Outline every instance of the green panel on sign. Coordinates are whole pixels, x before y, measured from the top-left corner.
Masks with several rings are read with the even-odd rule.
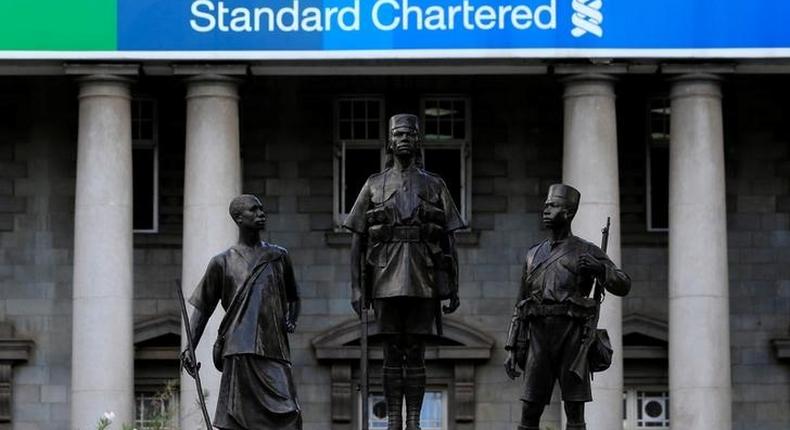
[[[23,50],[40,51],[45,50],[60,51],[67,50],[74,51],[117,50],[117,22],[116,18],[117,0],[0,0],[0,50]]]

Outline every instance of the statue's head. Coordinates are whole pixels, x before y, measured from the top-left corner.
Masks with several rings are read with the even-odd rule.
[[[231,217],[237,225],[241,228],[253,230],[263,230],[266,223],[266,216],[261,201],[256,196],[249,194],[242,194],[231,201],[229,208],[229,212]]]
[[[389,133],[386,151],[388,156],[409,157],[420,158],[420,146],[422,139],[420,132],[419,121],[417,116],[410,114],[398,114],[391,117],[389,123]]]
[[[548,195],[544,204],[543,217],[543,222],[546,227],[551,228],[561,227],[570,224],[577,211],[580,199],[580,192],[573,187],[563,184],[554,184],[549,187]]]

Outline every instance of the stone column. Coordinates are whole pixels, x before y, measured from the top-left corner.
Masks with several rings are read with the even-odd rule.
[[[687,430],[717,429],[726,430],[731,429],[731,396],[728,273],[724,159],[721,96],[718,80],[713,75],[686,75],[675,80],[671,92],[670,186],[669,195],[669,369],[672,427]]]
[[[133,288],[132,193],[132,150],[130,93],[128,81],[113,75],[95,75],[81,79],[79,96],[79,121],[75,213],[73,290],[73,310],[71,428],[80,430],[93,428],[104,412],[111,411],[117,415],[112,429],[120,429],[122,423],[132,424],[134,417]]]
[[[227,212],[231,199],[241,193],[241,172],[239,136],[238,91],[236,80],[218,75],[202,75],[187,79],[187,111],[185,164],[182,287],[187,301],[202,277],[210,259],[233,244],[237,237],[237,229]],[[210,414],[213,418],[219,387],[220,374],[213,366],[211,351],[223,313],[222,308],[218,306],[206,329],[197,349],[197,358],[202,363],[201,376]],[[203,418],[198,406],[194,381],[182,371],[181,382],[181,428],[200,428]],[[182,333],[182,345],[186,345],[186,337]]]
[[[614,81],[610,76],[599,74],[585,74],[571,77],[565,80],[563,174],[563,182],[577,188],[581,193],[581,200],[578,212],[573,223],[573,231],[575,235],[597,244],[601,242],[601,231],[607,217],[611,217],[611,227],[608,245],[608,255],[619,267],[621,259],[619,185],[616,118]],[[594,402],[587,404],[586,418],[589,430],[610,430],[622,427],[622,394],[623,386],[622,335],[622,315],[620,298],[607,294],[601,312],[599,327],[607,329],[614,349],[613,365],[605,372],[596,375],[593,385]]]

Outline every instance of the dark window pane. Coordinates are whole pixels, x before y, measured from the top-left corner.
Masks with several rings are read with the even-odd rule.
[[[371,120],[377,120],[379,117],[379,113],[380,105],[378,101],[368,101],[367,104],[367,118]]]
[[[342,140],[348,140],[352,139],[352,123],[349,121],[344,121],[342,119],[339,123],[339,138]]]
[[[153,121],[149,120],[143,120],[140,124],[140,139],[151,140],[153,139]]]
[[[356,100],[352,102],[352,115],[354,119],[363,119],[365,115],[365,109],[366,105],[365,101],[360,100]]]
[[[652,228],[668,228],[668,195],[669,151],[667,147],[653,147],[650,154],[651,214]]]
[[[137,230],[150,230],[154,228],[154,204],[155,190],[154,173],[155,157],[153,148],[135,148],[133,151],[133,228]]]
[[[455,203],[456,207],[460,210],[461,194],[461,149],[430,148],[426,148],[424,164],[426,169],[431,172],[440,175],[445,182]]]
[[[367,122],[367,138],[373,140],[379,139],[379,135],[380,129],[378,120],[371,120]]]
[[[352,139],[357,140],[362,140],[366,139],[366,125],[365,121],[361,120],[357,120],[353,122],[353,130]]]
[[[153,102],[149,100],[145,100],[140,102],[141,109],[140,110],[140,115],[142,119],[153,119]]]
[[[452,131],[453,138],[458,139],[465,139],[466,135],[465,134],[465,122],[462,120],[457,120],[453,122],[453,133]]]
[[[439,132],[438,127],[438,122],[433,119],[427,119],[424,128],[425,128],[424,133],[427,139],[435,139]]]
[[[344,101],[346,100],[338,102],[339,108],[339,119],[343,120],[344,119],[351,119],[351,105],[350,101]]]
[[[345,153],[345,169],[344,167],[346,189],[344,213],[349,213],[362,187],[369,176],[380,171],[380,150],[375,148],[367,149],[347,149]]]
[[[464,119],[466,114],[465,105],[466,105],[465,101],[460,101],[460,100],[454,102],[454,118],[457,119]]]

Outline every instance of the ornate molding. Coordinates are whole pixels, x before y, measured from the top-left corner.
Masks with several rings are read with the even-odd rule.
[[[32,340],[24,339],[19,339],[14,336],[13,326],[9,323],[0,323],[0,423],[10,423],[12,418],[11,414],[13,378],[13,366],[27,362],[29,360],[34,343]]]

